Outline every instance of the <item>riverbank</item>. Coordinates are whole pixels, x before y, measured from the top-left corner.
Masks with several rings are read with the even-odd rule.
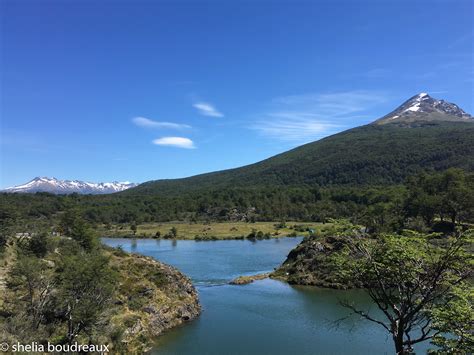
[[[29,252],[31,247],[27,239],[10,243],[0,255],[2,270],[0,274],[0,333],[7,344],[36,342],[41,343],[50,342],[54,344],[64,343],[70,329],[61,312],[63,303],[67,298],[65,280],[70,280],[71,284],[84,285],[95,291],[90,291],[86,288],[73,288],[74,292],[80,292],[75,305],[77,311],[71,315],[73,322],[87,324],[85,331],[78,331],[74,338],[81,344],[91,343],[105,345],[115,353],[143,353],[149,351],[159,335],[166,331],[198,317],[201,312],[198,294],[190,279],[174,267],[167,265],[149,257],[128,253],[119,248],[98,247],[88,252],[78,249],[72,240],[60,237],[50,237],[44,240],[47,246],[40,256]],[[32,295],[27,307],[25,294]],[[104,284],[93,284],[100,278]],[[66,295],[58,299],[56,295]],[[49,326],[53,321],[54,327]]]
[[[120,342],[123,346],[124,351],[134,353],[142,353],[150,350],[157,337],[166,331],[194,319],[200,315],[201,309],[197,292],[190,279],[176,268],[158,261],[150,257],[127,253],[120,251],[111,251],[111,265],[120,273],[120,282],[115,302],[116,306],[110,319],[110,324],[121,332]]]
[[[272,221],[273,222],[257,222],[253,223],[243,222],[208,222],[210,223],[180,222],[148,223],[133,225],[102,225],[95,227],[98,234],[103,237],[120,238],[144,238],[167,239],[216,240],[233,239],[265,239],[292,236],[306,236],[316,233],[324,233],[333,228],[338,223],[333,221],[329,223],[303,222],[294,222],[290,221],[285,223]]]

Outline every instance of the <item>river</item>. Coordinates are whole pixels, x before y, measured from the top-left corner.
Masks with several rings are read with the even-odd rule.
[[[176,267],[189,276],[197,287],[203,308],[203,314],[196,320],[170,331],[158,338],[153,354],[195,354],[224,355],[243,354],[247,355],[282,354],[394,354],[393,345],[387,333],[380,326],[353,317],[337,322],[349,314],[347,309],[339,305],[339,299],[348,299],[367,311],[370,307],[377,314],[364,292],[359,290],[346,291],[308,287],[295,287],[279,281],[267,279],[241,286],[228,285],[229,281],[238,276],[271,271],[285,260],[286,254],[303,239],[299,237],[256,241],[240,240],[205,241],[102,238],[103,243],[114,247],[121,245],[124,250],[150,256]],[[429,344],[419,344],[414,350],[424,354]]]

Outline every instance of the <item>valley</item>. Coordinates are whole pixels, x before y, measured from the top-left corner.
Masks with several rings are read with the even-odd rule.
[[[473,338],[467,330],[472,321],[471,278],[474,212],[474,120],[457,106],[421,93],[404,102],[397,110],[368,125],[354,128],[248,166],[181,179],[152,181],[111,194],[67,194],[51,191],[0,193],[1,242],[2,286],[7,292],[0,300],[3,314],[0,325],[11,341],[15,340],[19,319],[29,319],[21,325],[23,334],[40,336],[42,340],[71,344],[75,338],[106,342],[119,351],[173,353],[188,352],[197,342],[204,353],[258,353],[271,348],[273,353],[314,353],[302,338],[314,336],[324,352],[338,352],[350,345],[355,354],[367,352],[367,347],[376,352],[440,349],[455,348],[462,352],[472,348]],[[73,287],[77,283],[96,285],[92,293]],[[295,344],[273,340],[279,333],[296,340]],[[77,314],[69,303],[71,299],[86,300],[77,304]],[[249,338],[245,344],[236,344],[234,339]],[[97,332],[102,324],[107,324],[107,333]],[[175,328],[194,319],[188,326]],[[19,307],[29,301],[30,307]]]
[[[474,101],[473,0],[213,1],[0,0],[1,41],[0,110],[0,354],[223,355],[474,355]]]

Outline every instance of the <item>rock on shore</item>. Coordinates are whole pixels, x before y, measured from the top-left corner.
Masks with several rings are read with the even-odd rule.
[[[229,283],[232,285],[243,285],[251,283],[255,281],[256,280],[261,280],[266,278],[270,276],[270,273],[261,273],[263,274],[259,274],[248,276],[240,276],[236,278]]]

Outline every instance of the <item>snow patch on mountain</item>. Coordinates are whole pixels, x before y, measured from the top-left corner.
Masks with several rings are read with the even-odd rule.
[[[60,180],[55,178],[41,177],[37,177],[28,182],[28,183],[4,189],[3,192],[14,193],[24,193],[47,192],[55,194],[68,194],[72,193],[85,194],[105,194],[118,192],[137,186],[137,184],[126,181],[127,182],[105,182],[95,183],[76,180]]]

